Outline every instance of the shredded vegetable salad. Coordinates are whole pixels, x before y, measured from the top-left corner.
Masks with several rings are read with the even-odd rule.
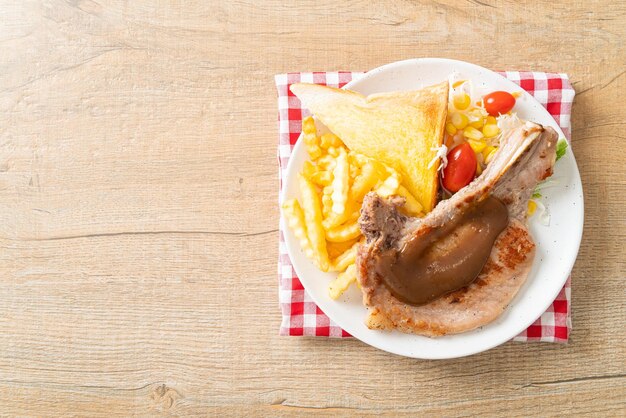
[[[437,153],[430,166],[440,159],[441,183],[446,192],[453,193],[466,185],[482,172],[491,161],[499,147],[501,134],[520,123],[514,111],[515,103],[523,97],[521,91],[511,93],[503,91],[494,91],[481,96],[477,95],[472,81],[461,78],[454,72],[449,78],[450,89],[448,104],[448,114],[445,126],[444,142],[441,147],[434,149]],[[547,180],[538,185],[532,196],[528,206],[528,214],[537,216],[540,222],[545,225],[549,224],[549,214],[547,208],[541,201],[541,190],[556,183],[552,180]],[[562,137],[557,144],[557,161],[566,154],[567,142]]]

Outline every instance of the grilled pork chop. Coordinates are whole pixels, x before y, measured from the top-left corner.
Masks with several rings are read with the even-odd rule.
[[[360,227],[367,240],[357,251],[357,276],[363,292],[363,302],[370,309],[366,324],[373,329],[397,329],[403,332],[434,336],[464,332],[489,323],[499,316],[516,294],[526,279],[534,259],[535,245],[526,225],[527,203],[537,183],[551,175],[556,156],[556,131],[530,122],[521,123],[503,134],[497,154],[481,175],[449,199],[441,202],[425,218],[407,218],[396,210],[403,202],[398,198],[384,199],[373,193],[367,194],[361,210]],[[412,283],[397,283],[389,280],[385,272],[389,271],[389,259],[396,260],[409,243],[418,244],[429,233],[446,228],[488,201],[495,201],[506,208],[504,218],[500,217],[502,229],[496,230],[492,247],[487,247],[485,258],[478,268],[479,276],[466,285],[429,300],[427,295],[420,295],[418,286],[416,299],[412,301],[403,300],[402,289],[411,288]],[[465,232],[460,228],[447,233],[428,247],[433,265],[448,252],[458,250]],[[437,287],[438,283],[434,281],[428,285]]]

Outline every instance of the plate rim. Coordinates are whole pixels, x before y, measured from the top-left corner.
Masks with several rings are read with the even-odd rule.
[[[389,353],[410,358],[431,360],[461,358],[484,352],[507,342],[534,323],[548,308],[556,298],[566,282],[576,261],[580,248],[584,226],[584,199],[582,181],[576,160],[570,144],[567,154],[571,160],[581,188],[580,201],[578,208],[580,221],[577,225],[575,237],[577,242],[575,246],[575,254],[566,269],[569,273],[561,281],[557,291],[549,301],[540,311],[539,315],[530,320],[519,330],[514,333],[503,333],[504,337],[496,338],[486,344],[479,347],[460,351],[453,355],[426,355],[422,353],[410,353],[382,346],[376,342],[368,341],[360,336],[360,330],[352,330],[337,321],[329,314],[320,307],[328,301],[321,301],[314,292],[309,291],[304,281],[300,280],[304,288],[315,304],[332,320],[340,327],[348,332],[355,338],[368,345]],[[341,88],[348,89],[381,73],[404,65],[438,63],[469,65],[474,67],[478,70],[486,72],[489,76],[501,79],[519,89],[518,85],[500,74],[476,64],[464,61],[446,58],[426,57],[422,58],[413,58],[389,63],[375,68],[363,74],[358,78],[352,80]],[[302,272],[295,262],[290,247],[285,236],[286,248],[293,268],[299,278],[303,277]],[[293,157],[302,146],[302,132],[290,152]],[[285,169],[287,177],[294,170],[295,158],[290,158]],[[280,192],[280,202],[288,200],[286,183]],[[539,107],[553,119],[545,107],[530,94],[525,92]],[[287,235],[287,228],[282,211],[280,219],[282,229]],[[559,137],[566,137],[557,122],[554,120]],[[409,336],[417,336],[414,334],[405,334]]]

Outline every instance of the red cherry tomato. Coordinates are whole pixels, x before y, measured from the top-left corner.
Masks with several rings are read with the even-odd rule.
[[[484,96],[483,99],[484,106],[487,112],[492,116],[497,116],[500,114],[504,114],[510,111],[514,107],[516,100],[510,93],[503,91],[496,91],[491,93]]]
[[[476,172],[477,162],[476,156],[471,146],[467,143],[463,143],[453,148],[447,155],[447,165],[443,170],[443,176],[442,181],[444,188],[453,193],[455,193],[470,183],[474,178]]]

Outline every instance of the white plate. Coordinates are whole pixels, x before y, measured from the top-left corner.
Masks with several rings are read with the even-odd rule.
[[[396,332],[370,330],[363,324],[368,310],[362,305],[360,292],[354,285],[337,301],[328,298],[327,285],[336,275],[320,272],[304,255],[297,240],[288,228],[284,228],[287,248],[295,270],[305,288],[316,303],[332,320],[353,336],[374,347],[403,356],[427,359],[437,359],[461,357],[484,351],[510,340],[534,322],[549,306],[562,288],[576,259],[582,234],[583,222],[583,197],[580,177],[572,150],[568,148],[565,156],[557,162],[552,179],[558,179],[558,186],[546,189],[542,200],[549,210],[551,217],[550,226],[540,225],[535,216],[529,220],[530,230],[537,245],[536,257],[528,280],[502,315],[490,324],[469,332],[437,338],[431,338]],[[459,73],[463,79],[471,79],[479,95],[493,90],[520,91],[520,87],[496,73],[476,65],[460,61],[445,59],[425,58],[402,61],[380,67],[349,83],[346,88],[365,94],[398,90],[417,89],[444,81],[453,72]],[[563,133],[548,112],[529,94],[524,92],[523,98],[518,99],[515,110],[521,118],[553,127],[563,138]],[[287,168],[287,179],[281,198],[299,197],[297,175],[307,157],[305,148],[299,139],[294,149]]]

